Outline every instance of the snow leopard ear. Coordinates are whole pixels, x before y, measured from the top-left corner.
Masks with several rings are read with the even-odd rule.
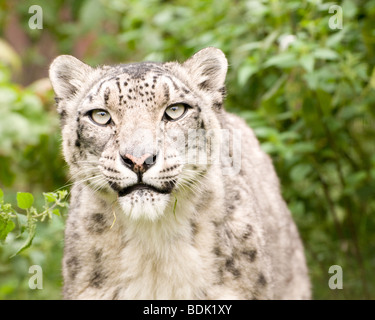
[[[76,58],[72,56],[68,55],[61,55],[56,58],[52,63],[49,70],[49,77],[56,95],[56,100],[70,100],[80,89],[90,73],[92,72],[93,68],[82,62]]]
[[[221,50],[213,47],[209,47],[199,51],[186,61],[182,65],[187,71],[191,77],[192,82],[196,84],[199,89],[203,91],[216,92],[220,92],[223,96],[225,93],[225,81],[228,65],[227,59]]]

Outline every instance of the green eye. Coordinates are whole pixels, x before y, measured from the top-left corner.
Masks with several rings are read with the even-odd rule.
[[[110,115],[107,111],[99,109],[94,109],[96,110],[91,111],[90,116],[93,121],[97,124],[101,125],[105,125],[109,124],[111,120],[111,116]]]
[[[174,121],[180,119],[186,112],[188,108],[186,105],[182,104],[177,104],[167,107],[167,109],[165,111],[164,117],[168,120],[170,121]]]

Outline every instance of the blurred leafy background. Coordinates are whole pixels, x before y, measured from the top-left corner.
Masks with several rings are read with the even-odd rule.
[[[221,48],[227,55],[230,65],[227,81],[228,93],[226,109],[242,116],[255,131],[265,151],[272,156],[283,187],[283,193],[298,225],[305,247],[315,299],[375,299],[375,143],[375,0],[347,0],[334,3],[320,0],[232,0],[188,1],[139,0],[1,1],[0,7],[0,187],[4,192],[5,201],[16,205],[16,195],[18,191],[34,193],[37,203],[42,204],[42,193],[68,186],[67,168],[61,156],[61,138],[50,85],[46,78],[50,62],[59,54],[71,54],[92,65],[118,62],[183,60],[202,48],[209,46]],[[24,236],[12,231],[0,246],[0,299],[60,299],[64,217],[55,217],[37,225],[37,232],[32,246],[13,258],[8,258],[19,248]],[[29,266],[37,264],[43,267],[43,290],[29,290]],[[343,290],[331,290],[328,286],[330,265],[340,265],[343,270]],[[43,11],[43,29],[31,29],[28,22],[33,13],[28,13],[30,5],[39,5]],[[330,7],[336,4],[340,10],[329,13]],[[339,25],[342,12],[342,28],[334,28]]]

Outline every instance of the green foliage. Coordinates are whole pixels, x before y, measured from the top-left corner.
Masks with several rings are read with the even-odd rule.
[[[31,183],[35,189],[36,185],[46,189],[52,189],[63,183],[65,174],[66,173],[60,168],[65,166],[59,154],[60,150],[56,147],[60,142],[58,120],[55,111],[50,110],[52,94],[51,90],[44,92],[40,95],[34,92],[32,87],[28,88],[24,88],[16,84],[11,82],[11,69],[0,60],[0,110],[1,114],[0,121],[0,183],[5,187],[9,187],[15,184],[21,189],[27,188]],[[45,180],[40,180],[39,175],[42,169],[46,169],[44,173]],[[56,173],[51,177],[51,169]]]
[[[152,60],[156,61],[183,60],[205,46],[217,46],[227,54],[230,66],[227,81],[228,93],[226,108],[244,118],[256,133],[264,150],[272,156],[281,182],[283,192],[304,239],[315,299],[375,298],[374,267],[375,231],[375,160],[374,151],[375,121],[375,0],[345,0],[339,3],[343,14],[343,29],[330,29],[329,24],[333,15],[328,11],[333,2],[289,0],[285,1],[259,0],[240,1],[220,0],[203,1],[121,0],[41,1],[44,14],[44,30],[32,30],[27,27],[29,17],[28,8],[32,1],[14,1],[1,4],[2,9],[10,8],[18,15],[22,29],[29,38],[30,43],[21,58],[4,41],[0,43],[0,185],[15,203],[17,190],[55,190],[66,182],[65,167],[60,156],[57,117],[52,105],[52,92],[48,90],[38,93],[34,86],[22,87],[10,80],[28,65],[46,67],[49,60],[39,52],[47,36],[56,52],[72,54],[92,64]],[[24,277],[19,266],[34,259],[28,253],[38,249],[37,240],[43,238],[44,250],[59,248],[53,252],[58,256],[48,256],[48,251],[37,251],[41,260],[46,259],[52,267],[62,250],[56,243],[48,232],[62,229],[61,225],[41,228],[40,238],[37,231],[32,246],[11,260],[15,265],[4,264],[9,282],[0,282],[0,297],[28,297],[28,291],[17,286],[19,279]],[[1,215],[0,224],[0,239],[21,246],[13,235],[18,225],[12,218]],[[328,289],[329,267],[335,264],[341,265],[344,271],[344,290],[332,290]],[[0,14],[0,25],[6,25],[7,20],[3,10]],[[51,280],[50,292],[56,295],[56,280]]]
[[[34,198],[32,194],[28,193],[20,192],[17,193],[17,206],[26,212],[26,214],[19,213],[8,203],[4,203],[3,191],[0,188],[0,239],[3,245],[8,235],[8,234],[14,230],[17,222],[19,235],[16,237],[21,237],[26,232],[27,236],[25,241],[21,247],[11,256],[11,258],[30,247],[35,236],[37,221],[43,222],[47,216],[51,220],[53,215],[61,216],[58,207],[66,207],[67,203],[65,199],[67,195],[67,190],[58,190],[57,192],[43,193],[44,201],[43,211],[38,212],[38,210],[33,206],[34,202]]]
[[[61,218],[57,219],[53,219],[54,216],[61,216],[60,209],[64,209],[67,205],[66,199],[67,195],[67,191],[63,190],[43,194],[44,205],[35,207],[34,196],[29,193],[17,192],[17,206],[21,212],[11,204],[4,201],[4,194],[0,188],[0,299],[49,299],[59,297],[61,282],[60,268],[62,248],[61,238],[62,236],[63,222]],[[45,287],[47,288],[47,292],[32,291],[28,286],[28,281],[30,276],[28,272],[30,266],[35,264],[43,266]],[[49,220],[47,224],[45,220]]]

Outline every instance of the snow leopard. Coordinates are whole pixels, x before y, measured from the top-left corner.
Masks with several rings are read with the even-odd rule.
[[[223,106],[226,94],[227,57],[220,49],[209,47],[199,51],[183,62],[138,62],[113,65],[90,66],[70,55],[57,56],[50,66],[49,75],[54,92],[62,130],[62,148],[72,181],[69,212],[66,223],[63,262],[63,299],[192,299],[196,300],[239,299],[311,299],[310,281],[302,242],[298,230],[281,192],[280,184],[271,159],[262,149],[252,129],[239,117],[226,111]]]

